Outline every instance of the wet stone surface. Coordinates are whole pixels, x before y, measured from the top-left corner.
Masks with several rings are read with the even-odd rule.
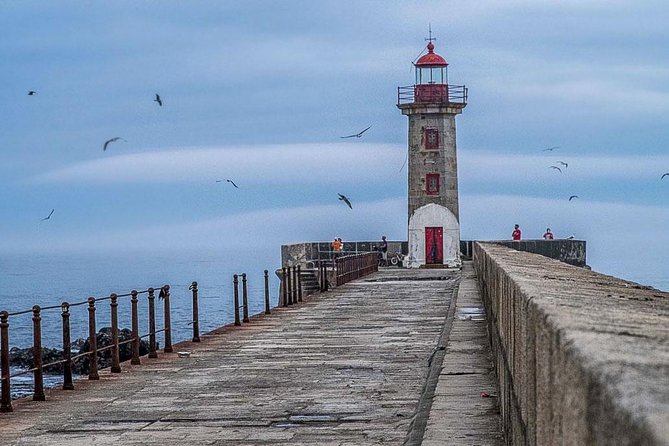
[[[357,281],[289,308],[273,310],[273,315],[252,318],[252,322],[239,328],[226,327],[205,336],[200,344],[183,343],[175,346],[175,352],[188,351],[191,355],[161,354],[155,361],[142,357],[142,366],[122,365],[123,373],[114,375],[102,370],[100,381],[77,381],[74,391],[50,390],[46,402],[14,401],[14,413],[0,414],[0,435],[4,444],[32,445],[179,444],[356,444],[402,444],[407,436],[427,377],[429,360],[439,341],[451,300],[460,276],[458,271],[411,271],[392,269],[370,276],[371,281]],[[409,280],[412,274],[421,280]]]

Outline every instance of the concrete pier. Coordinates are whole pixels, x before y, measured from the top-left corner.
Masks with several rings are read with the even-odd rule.
[[[203,336],[201,344],[178,343],[173,350],[191,352],[188,358],[166,353],[157,359],[142,358],[142,366],[122,365],[123,373],[114,375],[103,369],[100,382],[76,381],[74,391],[48,390],[46,402],[16,401],[13,413],[0,415],[0,439],[2,444],[28,445],[187,444],[311,444],[326,445],[419,444],[424,437],[436,445],[449,429],[477,411],[488,415],[473,419],[490,435],[474,436],[477,444],[495,444],[499,437],[494,398],[482,400],[479,392],[493,392],[487,377],[491,367],[484,350],[475,345],[488,342],[480,333],[468,340],[466,334],[458,333],[457,344],[449,344],[449,337],[456,313],[453,305],[461,275],[460,271],[388,269],[323,294],[312,295],[303,303],[255,317],[241,327],[228,326]],[[483,379],[480,383],[446,382],[447,392],[443,392],[442,379],[467,379],[467,375],[440,374],[443,357],[456,359],[445,370],[475,367]],[[466,365],[469,352],[475,360],[474,366]],[[469,291],[474,280],[466,273]],[[457,416],[459,403],[467,410]],[[443,444],[468,444],[448,441]]]

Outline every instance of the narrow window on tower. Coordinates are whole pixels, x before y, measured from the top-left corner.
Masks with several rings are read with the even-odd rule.
[[[425,128],[425,149],[430,150],[439,150],[439,134],[437,129]]]
[[[439,183],[440,175],[435,173],[430,174],[426,174],[426,193],[429,195],[439,195]]]

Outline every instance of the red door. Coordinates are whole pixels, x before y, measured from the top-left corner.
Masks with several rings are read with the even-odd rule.
[[[425,239],[426,243],[425,247],[426,259],[426,264],[443,264],[443,227],[425,227]]]

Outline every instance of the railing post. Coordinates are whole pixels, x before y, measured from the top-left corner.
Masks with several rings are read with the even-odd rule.
[[[287,279],[286,268],[284,267],[283,266],[282,271],[281,289],[282,291],[282,304],[283,308],[288,306],[287,293]]]
[[[2,311],[0,314],[0,358],[1,380],[1,397],[0,412],[9,412],[13,411],[11,400],[10,366],[9,341],[9,323],[8,321],[9,315],[7,311]]]
[[[246,273],[242,273],[242,292],[243,314],[243,322],[246,323],[250,322],[249,318],[248,303],[247,277]]]
[[[112,339],[113,344],[111,362],[111,373],[121,373],[119,344],[118,327],[118,309],[117,294],[113,292],[110,296],[111,323]]]
[[[241,324],[239,313],[239,284],[238,275],[234,273],[233,278],[233,285],[234,307],[234,326],[240,326]]]
[[[131,290],[131,304],[132,336],[132,352],[131,365],[137,365],[141,364],[140,357],[139,321],[138,314],[138,294],[137,290]]]
[[[323,263],[325,263],[321,260],[319,260],[318,264],[318,268],[319,288],[319,292],[324,292],[324,282]]]
[[[290,265],[287,269],[287,273],[286,277],[287,281],[287,287],[286,285],[287,290],[287,294],[286,294],[288,305],[292,305],[293,304],[292,297],[292,273]]]
[[[264,270],[264,284],[265,306],[265,314],[271,314],[270,305],[269,281],[269,279],[268,270]]]
[[[95,311],[96,313],[95,303],[96,299],[93,297],[89,297],[88,300],[89,324],[89,373],[88,380],[98,380],[99,378],[97,366],[97,336]]]
[[[70,322],[69,303],[64,302],[61,304],[62,316],[63,351],[63,389],[64,390],[74,390],[72,372],[71,349]]]
[[[192,290],[193,308],[192,310],[193,314],[193,322],[192,320],[193,328],[193,333],[192,342],[200,342],[199,331],[199,315],[198,292],[198,285],[196,281],[193,281],[190,288]]]
[[[154,288],[149,288],[148,291],[149,322],[149,349],[148,358],[157,358],[156,337],[155,305],[155,301]]]
[[[297,304],[298,300],[297,299],[297,267],[293,265],[292,270],[292,300],[293,304]]]
[[[161,290],[160,296],[161,294],[163,296],[164,304],[164,325],[165,329],[164,334],[164,340],[165,344],[163,352],[168,353],[173,352],[171,332],[171,316],[170,293],[170,285],[164,285]]]
[[[301,265],[297,265],[297,280],[298,298],[298,302],[302,302],[303,300],[302,288],[301,269]]]
[[[43,383],[43,369],[41,337],[41,307],[38,305],[34,305],[32,309],[33,313],[32,322],[33,320],[33,355],[34,367],[35,369],[33,373],[34,377],[34,386],[33,401],[45,401],[45,397]]]

